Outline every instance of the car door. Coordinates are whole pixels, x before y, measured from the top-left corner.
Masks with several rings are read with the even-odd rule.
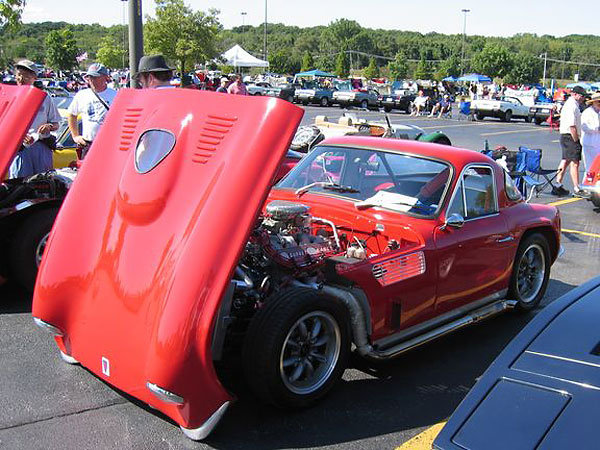
[[[464,219],[462,227],[440,226],[435,230],[434,237],[438,254],[438,285],[435,311],[439,314],[494,295],[504,287],[510,268],[509,250],[512,238],[509,232],[507,223],[498,207],[498,188],[495,182],[494,167],[483,163],[467,165],[461,174],[450,202],[445,213],[446,220],[451,216]]]

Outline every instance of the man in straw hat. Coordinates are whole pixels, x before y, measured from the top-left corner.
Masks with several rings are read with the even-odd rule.
[[[90,88],[81,90],[75,95],[68,109],[68,123],[73,139],[79,148],[78,154],[82,159],[87,153],[89,147],[95,138],[117,93],[115,90],[108,87],[108,82],[110,78],[108,69],[103,65],[99,63],[92,63],[84,75],[84,79]],[[79,133],[78,119],[81,114],[82,127]]]
[[[574,190],[574,195],[581,195],[582,191],[578,190],[578,173],[582,150],[580,141],[581,133],[581,117],[580,106],[583,102],[585,98],[586,92],[581,86],[575,86],[572,90],[571,95],[564,105],[561,111],[560,130],[560,142],[562,150],[562,159],[558,168],[558,174],[556,180],[558,185],[552,189],[552,195],[564,196],[570,193],[561,185],[568,167]]]
[[[169,67],[166,62],[163,55],[148,55],[142,57],[139,62],[138,69],[136,76],[140,83],[142,88],[151,88],[156,89],[173,87],[170,83],[172,78],[173,68]]]
[[[52,152],[55,142],[49,132],[57,130],[61,117],[50,96],[46,95],[44,100],[31,124],[25,137],[21,148],[13,160],[9,169],[9,178],[26,177],[53,169]],[[15,76],[17,84],[21,86],[33,85],[37,78],[37,68],[32,61],[24,59],[15,64]],[[48,145],[52,142],[52,148]]]
[[[596,92],[592,96],[586,103],[589,105],[584,111],[581,116],[581,127],[582,135],[581,139],[583,159],[586,170],[590,167],[594,160],[600,153],[600,92]]]

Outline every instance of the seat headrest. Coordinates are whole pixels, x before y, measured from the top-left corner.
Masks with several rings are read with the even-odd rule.
[[[346,116],[339,117],[338,124],[346,126],[352,126],[353,123],[351,118]]]

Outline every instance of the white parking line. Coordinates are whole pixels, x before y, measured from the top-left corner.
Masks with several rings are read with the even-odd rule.
[[[527,128],[523,130],[499,131],[500,132],[482,133],[481,136],[487,136],[498,135],[515,133],[519,133],[537,131],[548,131],[542,128]]]

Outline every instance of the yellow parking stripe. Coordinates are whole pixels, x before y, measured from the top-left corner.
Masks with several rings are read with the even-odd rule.
[[[403,444],[394,450],[431,450],[433,442],[443,427],[446,423],[446,421],[436,424],[414,437],[407,441]]]
[[[554,202],[549,203],[549,205],[554,206],[558,206],[562,205],[579,201],[583,200],[583,198],[578,198],[580,197],[576,198],[573,198],[561,200]]]
[[[590,237],[600,238],[600,234],[591,233],[568,229],[563,228],[562,227],[561,232],[566,233],[570,233],[579,234]]]

